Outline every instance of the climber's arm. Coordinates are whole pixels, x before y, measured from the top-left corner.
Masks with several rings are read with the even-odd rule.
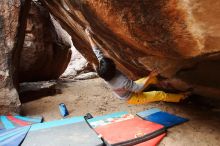
[[[88,34],[86,31],[87,37],[88,35],[89,42],[92,48],[97,48],[98,47],[95,43],[92,37],[90,32],[88,30]]]
[[[141,82],[143,83],[138,84],[140,83],[135,83],[134,81],[130,80],[128,80],[123,83],[124,85],[124,89],[125,89],[132,92],[136,93],[140,93],[141,92],[151,84],[154,82],[158,73],[157,73],[154,71],[153,71],[146,77],[145,77],[143,81]]]
[[[94,52],[96,56],[99,61],[104,57],[104,55],[97,45],[96,44],[93,39],[90,28],[86,28],[86,29],[85,31],[87,35],[91,46],[93,51]]]
[[[140,90],[136,92],[139,92],[137,93],[141,92],[151,84],[154,79],[155,81],[156,76],[158,75],[157,71],[151,71],[153,72],[149,72],[151,73],[146,77],[143,85],[142,88],[138,89]]]

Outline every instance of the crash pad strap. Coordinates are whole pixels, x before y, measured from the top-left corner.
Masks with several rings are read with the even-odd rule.
[[[17,115],[13,117],[15,117],[15,118],[25,121],[31,122],[40,123],[42,121],[42,117],[36,118],[38,117],[34,118],[36,117],[33,118],[30,118],[22,116]]]
[[[121,142],[117,143],[111,145],[113,146],[131,146],[142,143],[143,142],[150,140],[166,132],[167,128],[165,127],[163,128],[162,128],[151,133],[144,135],[144,136],[133,139],[126,141]]]

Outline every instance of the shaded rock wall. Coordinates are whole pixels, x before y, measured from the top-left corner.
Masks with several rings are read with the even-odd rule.
[[[83,29],[88,25],[92,28],[95,34],[95,39],[106,55],[112,58],[116,62],[119,69],[133,79],[137,79],[141,76],[145,76],[149,71],[155,69],[159,70],[160,74],[164,79],[160,81],[167,83],[159,85],[162,88],[173,88],[179,90],[184,90],[192,88],[194,93],[202,95],[219,97],[220,93],[220,81],[218,69],[220,65],[220,32],[220,20],[218,19],[220,15],[220,2],[213,0],[189,0],[185,1],[179,0],[159,0],[155,1],[151,0],[120,1],[114,0],[79,0],[75,1],[61,0],[40,0],[48,9],[60,22],[65,29],[71,34],[74,45],[85,57],[90,62],[96,63]]]
[[[28,21],[26,31],[25,42],[21,54],[19,78],[20,82],[29,81],[35,81],[44,80],[57,79],[65,70],[70,60],[71,56],[71,51],[70,49],[71,45],[71,41],[70,37],[62,28],[56,21],[56,20],[50,17],[49,12],[38,3],[33,1],[31,7],[28,17]]]
[[[24,36],[24,32],[26,24],[26,19],[27,13],[29,9],[30,1],[26,1],[25,3],[21,3],[20,0],[16,0],[10,1],[0,0],[0,114],[2,114],[10,112],[15,112],[19,111],[20,102],[18,96],[17,90],[15,88],[18,84],[17,75],[16,77],[18,67],[19,53],[22,48],[23,44]]]

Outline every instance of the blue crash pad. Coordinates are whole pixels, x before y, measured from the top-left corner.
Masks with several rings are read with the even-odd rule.
[[[18,115],[14,116],[8,116],[0,115],[0,130],[7,129],[12,129],[14,128],[26,126],[37,123],[41,123],[43,119],[42,117],[27,117]]]
[[[138,116],[142,118],[146,117],[150,115],[161,111],[161,110],[157,108],[154,108],[147,110],[137,113]]]
[[[9,129],[0,130],[0,146],[19,146],[24,139],[26,135],[30,128],[30,126],[24,126],[26,127],[22,127],[10,129],[8,130]]]
[[[184,122],[188,121],[188,119],[173,115],[174,114],[168,114],[170,113],[159,111],[161,112],[157,112],[152,114],[145,117],[143,118],[146,120],[157,123],[163,125],[168,128],[174,126],[178,124],[180,124]]]

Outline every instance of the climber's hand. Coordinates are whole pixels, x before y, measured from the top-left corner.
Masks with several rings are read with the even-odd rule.
[[[155,77],[159,74],[157,70],[153,70],[153,72],[152,70],[148,76],[149,76],[149,78]]]
[[[90,27],[86,27],[85,32],[89,37],[91,37],[92,31]]]

